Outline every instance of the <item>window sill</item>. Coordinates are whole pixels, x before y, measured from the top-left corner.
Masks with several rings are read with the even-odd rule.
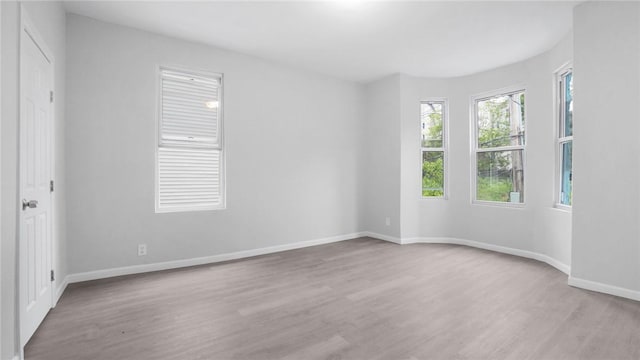
[[[525,208],[526,203],[520,203],[498,202],[486,201],[476,200],[472,200],[472,205],[476,205],[501,208],[506,208],[521,209]]]
[[[428,201],[435,200],[448,200],[448,198],[447,196],[431,197],[426,197],[422,196],[418,198],[420,199],[418,200],[424,200]]]
[[[561,204],[555,203],[557,204],[554,204],[553,208],[562,211],[567,212],[571,212],[572,210],[572,206],[568,205]]]
[[[187,212],[191,212],[210,211],[225,210],[227,206],[218,206],[214,207],[196,207],[174,208],[165,208],[161,209],[157,208],[155,209],[155,213],[170,213]]]

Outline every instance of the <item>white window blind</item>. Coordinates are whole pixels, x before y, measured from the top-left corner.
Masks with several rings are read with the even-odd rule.
[[[187,74],[169,70],[162,70],[162,99],[161,144],[170,144],[194,146],[219,146],[219,108],[219,91],[221,83],[219,78],[209,78]]]
[[[221,132],[222,127],[221,106],[222,78],[218,75],[205,75],[162,68],[160,72],[160,95],[159,128],[157,159],[157,189],[156,210],[160,212],[217,209],[224,207],[224,187],[223,166],[224,162]]]

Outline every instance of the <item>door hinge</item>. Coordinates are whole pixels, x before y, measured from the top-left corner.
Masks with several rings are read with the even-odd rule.
[[[55,275],[54,270],[51,270],[51,280],[52,282],[55,281]]]
[[[50,102],[53,103],[54,99],[54,92],[52,91],[50,91]]]
[[[53,192],[54,190],[54,180],[50,180],[50,192]]]

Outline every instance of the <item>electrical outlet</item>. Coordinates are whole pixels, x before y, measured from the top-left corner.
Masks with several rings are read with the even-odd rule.
[[[385,220],[385,222],[386,226],[390,226],[391,225],[391,221],[390,217],[386,217]]]
[[[146,244],[138,244],[138,256],[143,256],[147,255],[147,248]]]

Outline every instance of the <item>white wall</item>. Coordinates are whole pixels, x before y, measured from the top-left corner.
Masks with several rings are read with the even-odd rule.
[[[362,86],[316,74],[291,69],[251,57],[202,45],[182,41],[69,14],[67,26],[68,54],[68,94],[67,151],[69,266],[72,273],[221,254],[354,233],[361,230],[358,191],[364,180],[360,171],[363,149],[359,139],[364,123],[364,91]],[[156,69],[161,63],[225,73],[225,128],[227,172],[227,210],[154,214],[154,161],[156,113]],[[147,243],[148,256],[137,257],[137,243]]]
[[[2,288],[1,292],[2,306],[2,348],[1,359],[10,359],[18,352],[15,328],[17,320],[15,314],[16,274],[15,270],[16,262],[18,192],[17,181],[18,155],[18,93],[19,85],[18,72],[19,50],[18,46],[20,19],[19,3],[14,2],[2,2],[2,62],[1,66],[2,86],[1,161],[2,227],[2,262]],[[23,6],[55,57],[55,90],[56,95],[54,140],[55,144],[55,179],[57,183],[54,228],[56,239],[53,264],[61,280],[66,274],[66,256],[65,184],[64,139],[65,117],[65,47],[65,12],[60,2],[24,2]]]
[[[640,181],[639,143],[640,124],[640,5],[636,3],[587,2],[575,8],[575,30],[551,50],[532,59],[486,72],[453,79],[429,79],[398,75],[368,84],[368,121],[385,128],[368,134],[368,178],[375,178],[382,172],[387,182],[370,181],[369,197],[384,192],[393,194],[387,202],[368,200],[366,230],[379,226],[382,214],[398,212],[388,206],[397,189],[396,174],[400,174],[400,228],[389,232],[377,231],[406,242],[451,238],[476,241],[489,246],[500,246],[543,255],[562,268],[571,267],[571,284],[633,298],[640,299],[640,191],[637,186]],[[471,155],[469,112],[469,96],[517,84],[524,84],[527,91],[526,207],[519,208],[471,205],[470,161]],[[449,199],[420,199],[419,102],[431,97],[448,97],[450,114]],[[574,203],[572,212],[554,208],[556,179],[555,140],[557,126],[554,111],[554,72],[574,57],[575,96]],[[388,160],[376,162],[380,156],[395,157],[400,146],[400,169]],[[383,103],[381,99],[399,97],[401,102]],[[400,133],[394,128],[400,124]]]
[[[555,80],[549,76],[568,61],[573,61],[573,33],[571,33],[547,53],[540,57],[538,64],[541,68],[542,74],[539,79],[533,81],[539,82],[540,89],[548,96],[543,98],[542,108],[539,114],[543,120],[541,126],[532,126],[529,131],[530,139],[534,140],[534,146],[535,156],[528,159],[538,172],[532,179],[538,183],[538,193],[534,193],[538,198],[533,227],[533,251],[546,255],[566,265],[571,266],[572,213],[554,208],[551,204],[555,201],[558,187],[558,179],[555,159],[556,153],[556,135],[558,131],[557,116],[553,102],[549,96],[556,85]],[[537,120],[529,116],[533,121]]]
[[[367,86],[366,93],[366,121],[364,128],[366,152],[363,172],[364,176],[361,185],[366,189],[363,201],[364,229],[375,234],[396,238],[400,237],[400,146],[400,126],[399,122],[401,110],[400,76],[392,75]],[[390,221],[389,225],[385,225],[387,216]]]
[[[401,87],[402,109],[399,119],[401,150],[400,168],[401,180],[401,209],[402,221],[401,236],[404,240],[422,237],[450,237],[453,224],[459,224],[460,219],[456,218],[453,212],[453,202],[465,199],[464,179],[457,175],[462,169],[463,164],[460,160],[459,154],[467,155],[468,145],[464,134],[459,131],[458,127],[464,122],[464,118],[458,117],[457,111],[466,101],[461,102],[454,98],[453,79],[429,79],[401,75]],[[448,136],[450,140],[448,159],[444,167],[448,169],[447,185],[448,199],[422,199],[422,189],[421,172],[422,166],[420,116],[420,102],[435,98],[447,98],[450,123],[448,127]]]
[[[466,77],[431,79],[396,75],[370,83],[367,87],[367,183],[368,189],[365,202],[366,230],[407,242],[451,238],[468,240],[546,255],[567,266],[571,265],[571,213],[554,208],[556,120],[554,116],[554,71],[572,59],[572,34],[568,34],[559,44],[547,52],[527,61]],[[525,85],[527,92],[527,125],[526,206],[521,208],[475,205],[471,204],[470,160],[471,156],[469,106],[470,96],[518,84]],[[448,199],[421,199],[421,168],[419,103],[430,98],[448,98],[449,109]],[[384,227],[384,216],[394,216],[393,224],[400,227]]]
[[[29,3],[25,5],[56,57],[56,154],[56,175],[58,199],[56,233],[60,242],[55,261],[61,279],[65,274],[219,254],[366,231],[397,239],[446,237],[466,239],[544,254],[572,267],[573,277],[636,290],[640,289],[639,198],[638,126],[640,90],[634,79],[640,79],[639,26],[638,4],[585,3],[576,7],[574,39],[570,35],[551,51],[529,60],[476,75],[450,79],[426,79],[396,74],[364,86],[285,67],[251,57],[72,15],[67,17],[65,53],[65,15],[59,3]],[[227,148],[227,210],[209,212],[154,214],[155,67],[160,64],[174,64],[225,73],[225,124]],[[469,95],[524,82],[527,89],[527,205],[522,209],[470,205]],[[11,358],[15,352],[15,266],[17,183],[17,43],[19,16],[17,3],[2,2],[2,81],[1,168],[2,224],[1,359]],[[576,176],[573,214],[553,208],[555,173],[555,124],[552,95],[553,71],[572,57],[574,42],[576,89],[574,172]],[[432,97],[448,97],[450,109],[449,200],[422,200],[420,194],[419,101]],[[143,242],[149,246],[149,256],[136,257],[136,245]],[[612,120],[625,129],[610,137]],[[593,144],[605,144],[617,151],[602,151]]]
[[[2,96],[1,141],[1,165],[2,219],[2,245],[1,255],[2,279],[1,291],[2,303],[2,321],[0,325],[2,329],[2,350],[1,359],[11,359],[16,353],[16,331],[15,302],[16,290],[15,271],[16,241],[17,197],[17,162],[18,96],[18,70],[18,35],[19,17],[17,4],[12,2],[2,2],[2,9],[2,88],[1,92]]]
[[[575,83],[574,168],[575,178],[573,219],[572,278],[590,281],[598,284],[636,291],[635,296],[640,300],[640,189],[640,164],[638,158],[640,151],[640,34],[640,3],[613,3],[587,2],[577,6],[574,10],[575,56],[574,67]]]
[[[3,245],[2,236],[2,208],[0,205],[0,285],[5,283],[2,277],[2,268],[1,264],[2,258],[2,249]],[[2,57],[3,53],[2,44],[2,6],[0,6],[0,84],[2,84]],[[0,120],[0,204],[2,204],[2,193],[1,189],[2,177],[2,125],[1,127],[2,122]],[[0,324],[3,324],[2,297],[2,292],[1,290],[2,286],[0,286]],[[0,359],[2,359],[2,345],[3,341],[2,330],[2,326],[0,325]],[[2,116],[2,90],[0,85],[0,119]]]

